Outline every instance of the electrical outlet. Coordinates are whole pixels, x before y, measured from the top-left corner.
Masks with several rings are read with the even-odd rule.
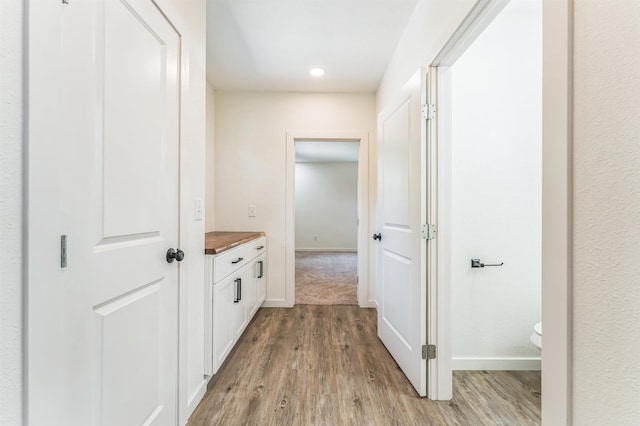
[[[248,217],[256,217],[256,206],[254,205],[249,205],[248,208]]]

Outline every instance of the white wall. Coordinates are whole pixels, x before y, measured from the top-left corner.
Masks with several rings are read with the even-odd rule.
[[[215,91],[211,85],[207,82],[206,87],[206,139],[205,162],[206,166],[205,177],[205,232],[215,231],[215,183],[214,179],[215,175]]]
[[[0,412],[0,425],[17,425],[22,423],[22,225],[22,154],[23,150],[22,125],[22,91],[23,77],[22,56],[23,50],[22,37],[23,1],[0,1],[0,139],[1,143],[0,162],[0,244],[4,249],[0,264]]]
[[[358,162],[331,163],[327,162],[304,162],[295,164],[295,207],[296,211],[295,226],[296,250],[324,250],[357,251],[357,204]]]
[[[638,77],[640,65],[640,3],[635,0],[613,0],[604,2],[575,0],[574,5],[574,221],[574,270],[573,409],[574,425],[622,425],[640,424],[640,261],[640,152],[640,86]]]
[[[478,0],[449,0],[445,1],[419,0],[413,15],[397,47],[378,88],[377,95],[377,112],[381,111],[399,90],[420,67],[430,65],[433,60]]]
[[[346,131],[364,131],[369,133],[369,140],[375,141],[376,118],[375,109],[375,98],[373,94],[256,93],[234,93],[217,91],[216,96],[216,146],[215,181],[216,201],[215,210],[216,230],[263,231],[267,233],[269,252],[267,269],[268,273],[267,306],[285,306],[285,211],[286,133],[293,130],[333,132]],[[370,176],[375,176],[375,150],[369,156]],[[257,205],[256,217],[249,219],[247,210],[249,204]],[[370,185],[370,204],[375,205],[375,185]],[[370,282],[370,295],[375,287]],[[370,224],[375,224],[374,220],[370,217]],[[370,262],[369,273],[373,276]]]
[[[452,67],[452,206],[451,229],[452,234],[451,277],[453,369],[540,369],[540,352],[529,340],[534,324],[541,320],[541,280],[542,70],[542,39],[541,4],[514,0],[501,13]],[[471,258],[478,258],[487,263],[505,263],[502,267],[470,268]]]

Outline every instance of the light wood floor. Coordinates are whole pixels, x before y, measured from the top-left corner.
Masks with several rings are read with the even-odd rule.
[[[376,311],[355,306],[324,306],[298,305],[291,309],[261,309],[238,343],[234,351],[213,379],[209,390],[189,421],[189,426],[206,425],[499,425],[540,425],[540,372],[454,372],[454,400],[438,402],[419,398],[376,335]]]

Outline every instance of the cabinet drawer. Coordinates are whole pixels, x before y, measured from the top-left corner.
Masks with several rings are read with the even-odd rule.
[[[262,237],[246,244],[247,248],[250,253],[250,258],[252,259],[266,252],[266,237]]]
[[[214,257],[213,262],[213,282],[216,283],[225,278],[234,271],[239,269],[246,265],[253,259],[266,251],[266,238],[260,238],[222,253]]]

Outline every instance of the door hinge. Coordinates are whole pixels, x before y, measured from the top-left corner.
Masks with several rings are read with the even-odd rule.
[[[428,359],[426,360],[435,359],[436,357],[436,345],[423,345],[422,348],[422,359]]]
[[[428,240],[436,239],[437,233],[437,229],[435,224],[423,224],[422,227],[422,238]]]
[[[435,119],[436,115],[436,105],[434,104],[422,104],[422,115],[423,119],[427,120],[431,120]]]

